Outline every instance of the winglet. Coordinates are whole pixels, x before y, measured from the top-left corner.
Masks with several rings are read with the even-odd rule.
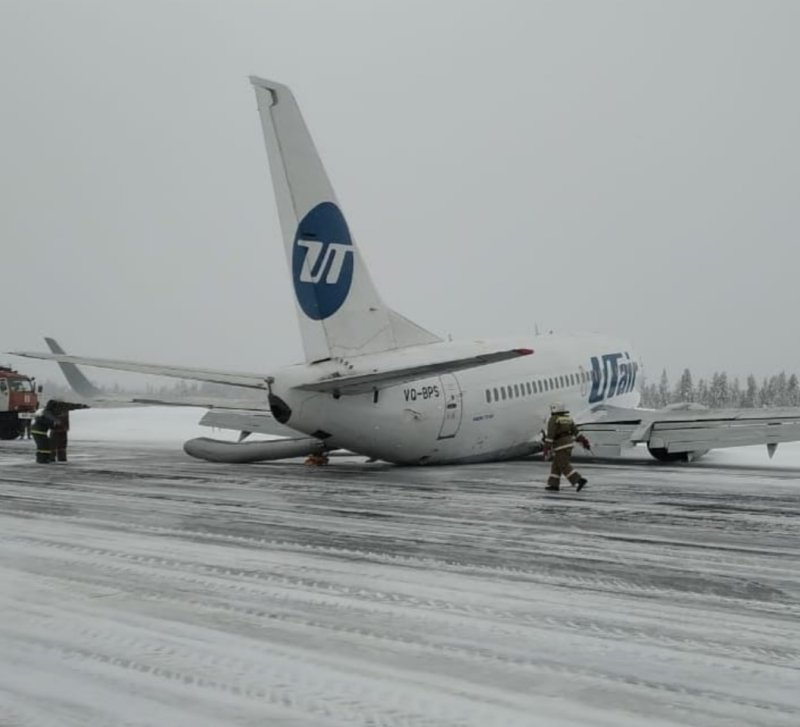
[[[101,397],[103,396],[103,392],[91,383],[79,368],[75,364],[59,361],[58,364],[71,388],[82,397],[90,399]],[[54,338],[45,337],[44,339],[52,353],[57,354],[64,354],[66,353]]]

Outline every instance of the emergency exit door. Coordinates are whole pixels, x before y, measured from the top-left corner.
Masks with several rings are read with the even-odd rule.
[[[443,416],[443,420],[438,439],[452,438],[456,435],[460,427],[462,416],[462,393],[458,382],[456,378],[453,374],[443,374],[440,378],[444,400]]]

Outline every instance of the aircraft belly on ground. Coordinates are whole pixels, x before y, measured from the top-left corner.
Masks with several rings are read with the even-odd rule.
[[[604,338],[592,338],[588,348],[573,344],[575,358],[563,355],[561,340],[542,341],[541,353],[463,371],[376,389],[370,393],[334,396],[329,393],[313,393],[296,383],[308,375],[302,367],[292,367],[285,376],[277,372],[271,390],[287,405],[289,426],[326,441],[331,447],[343,448],[375,458],[402,464],[429,464],[503,459],[531,454],[540,448],[540,432],[546,423],[551,403],[556,397],[575,412],[588,411],[589,386],[576,382],[559,390],[533,394],[530,385],[534,381],[557,379],[566,371],[579,371],[581,362],[589,363],[591,350],[611,350],[619,344]],[[490,401],[490,393],[500,388],[509,392],[509,400]],[[638,402],[638,394],[634,392],[616,397],[631,406]],[[494,349],[509,343],[496,341]]]
[[[441,425],[442,412],[433,399],[416,402],[413,408],[404,401],[404,387],[391,387],[374,394],[361,394],[336,398],[328,394],[310,394],[295,389],[284,392],[283,396],[293,412],[289,421],[292,427],[331,443],[331,446],[343,448],[382,460],[401,463],[419,463],[434,454],[437,448],[437,435]],[[434,386],[435,379],[415,382],[415,386]]]

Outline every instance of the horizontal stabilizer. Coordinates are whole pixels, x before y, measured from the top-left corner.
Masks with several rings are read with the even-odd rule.
[[[184,443],[184,451],[191,456],[212,462],[235,463],[247,463],[261,461],[267,461],[306,456],[310,454],[324,452],[326,448],[324,443],[319,439],[307,437],[292,439],[281,439],[242,443],[217,440],[203,437],[189,440]]]
[[[8,352],[8,355],[44,360],[50,360],[62,363],[81,365],[146,374],[179,378],[258,389],[267,389],[267,383],[268,375],[257,373],[241,373],[208,369],[193,368],[159,364],[142,363],[134,361],[93,358],[62,354],[34,352]]]
[[[504,361],[533,353],[532,349],[512,349],[413,366],[344,377],[338,376],[298,386],[302,390],[325,392],[337,392],[343,395],[352,395],[364,393],[380,388],[397,385],[407,382],[459,371]]]

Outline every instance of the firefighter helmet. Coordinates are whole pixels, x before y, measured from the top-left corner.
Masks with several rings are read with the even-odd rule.
[[[566,407],[560,402],[552,402],[550,408],[552,414],[562,413],[567,411]]]

